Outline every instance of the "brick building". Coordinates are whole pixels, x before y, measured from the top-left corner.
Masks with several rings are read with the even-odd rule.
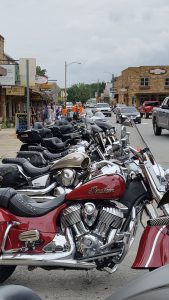
[[[130,67],[122,71],[121,76],[117,77],[114,84],[116,92],[115,95],[116,102],[120,103],[124,103],[127,105],[136,105],[138,108],[144,100],[159,100],[161,103],[165,97],[169,95],[169,66],[141,66],[139,67]]]

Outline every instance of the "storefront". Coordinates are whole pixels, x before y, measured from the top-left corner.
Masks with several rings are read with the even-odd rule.
[[[169,95],[169,66],[143,66],[141,67],[130,67],[122,71],[121,77],[120,75],[115,82],[116,93],[115,97],[118,103],[124,103],[128,105],[135,105],[138,107],[146,100],[159,100],[161,103],[165,97]]]

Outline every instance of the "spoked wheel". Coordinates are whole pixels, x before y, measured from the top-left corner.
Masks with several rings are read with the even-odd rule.
[[[162,131],[162,128],[158,126],[156,120],[154,120],[153,123],[153,127],[154,133],[156,136],[160,136]]]
[[[16,266],[5,265],[1,265],[0,268],[0,283],[2,283],[10,277],[15,270]]]

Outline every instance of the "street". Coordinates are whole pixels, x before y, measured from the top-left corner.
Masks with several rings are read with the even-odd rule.
[[[84,271],[77,271],[71,270],[67,271],[59,270],[46,271],[42,269],[36,269],[30,272],[26,267],[17,267],[15,272],[13,274],[4,284],[16,284],[23,285],[32,289],[43,299],[55,300],[53,299],[62,299],[64,300],[69,298],[71,300],[76,299],[80,300],[91,299],[104,299],[126,284],[126,283],[147,272],[143,270],[139,271],[130,269],[135,256],[142,230],[141,225],[138,230],[136,239],[124,261],[119,266],[116,272],[111,275],[105,272],[94,270],[88,272]],[[153,132],[152,123],[152,119],[142,119],[142,124],[137,124],[140,130],[158,162],[164,167],[169,167],[168,151],[169,137],[169,131],[164,131],[161,136],[155,136]],[[15,156],[12,150],[17,151],[17,148],[21,143],[15,139],[14,133],[8,133],[8,137],[5,139],[5,130],[1,130],[0,133],[1,142],[0,157],[5,155],[11,155]],[[120,125],[115,124],[115,116],[112,114],[112,121],[118,129]],[[10,143],[9,138],[14,144],[14,149]],[[127,131],[131,131],[129,127]]]

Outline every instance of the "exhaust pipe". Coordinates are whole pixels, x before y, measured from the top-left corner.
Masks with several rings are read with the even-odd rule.
[[[48,193],[55,188],[56,184],[57,183],[52,183],[51,185],[43,189],[36,189],[32,187],[32,189],[28,188],[30,189],[22,189],[16,191],[19,193],[21,193],[29,196],[44,195]]]
[[[73,259],[76,250],[74,242],[71,234],[69,229],[67,227],[66,231],[66,235],[68,239],[70,246],[70,247],[69,251],[63,252],[52,253],[36,254],[31,255],[29,254],[23,254],[21,253],[17,254],[15,253],[11,254],[7,254],[7,252],[4,254],[0,256],[0,265],[17,265],[38,266],[52,266],[64,268],[67,267],[67,268],[84,269],[91,269],[96,267],[95,263],[90,263],[80,262],[76,260]]]

